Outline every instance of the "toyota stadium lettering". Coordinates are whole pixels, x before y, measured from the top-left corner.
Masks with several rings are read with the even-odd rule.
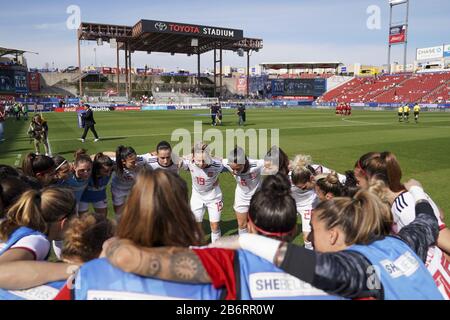
[[[243,38],[243,31],[241,30],[224,28],[205,26],[184,24],[160,21],[142,20],[142,30],[145,32],[154,32],[171,33],[186,34],[190,34],[198,36],[207,36],[221,38],[234,39],[239,40]]]

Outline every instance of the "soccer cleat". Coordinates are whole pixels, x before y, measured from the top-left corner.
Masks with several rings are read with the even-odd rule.
[[[96,142],[97,142],[101,139],[98,138],[93,141]]]
[[[85,141],[85,139],[81,139],[83,138],[79,139],[83,144]]]

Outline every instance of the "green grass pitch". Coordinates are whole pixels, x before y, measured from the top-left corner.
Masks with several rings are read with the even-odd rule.
[[[250,109],[247,113],[247,124],[245,129],[267,129],[278,128],[280,133],[280,145],[288,154],[291,159],[298,153],[310,154],[314,162],[322,164],[339,172],[352,169],[355,162],[362,154],[371,151],[391,151],[397,155],[403,171],[403,180],[414,178],[420,181],[433,199],[446,213],[446,224],[450,223],[450,195],[448,183],[450,178],[450,113],[438,112],[422,112],[418,125],[411,116],[409,123],[398,123],[397,111],[386,112],[355,111],[352,116],[344,119],[334,115],[334,110],[288,109]],[[71,160],[76,149],[85,148],[92,154],[101,151],[113,151],[120,144],[133,146],[139,154],[154,150],[157,143],[162,140],[170,140],[173,129],[181,128],[194,131],[194,121],[203,121],[203,131],[210,128],[210,117],[201,117],[196,115],[208,112],[204,110],[189,111],[114,112],[95,112],[96,128],[102,140],[95,144],[90,132],[87,142],[83,144],[77,140],[83,131],[77,127],[76,113],[47,113],[43,116],[48,120],[51,148],[54,154],[60,154]],[[8,119],[6,123],[6,141],[0,144],[0,164],[17,165],[25,155],[34,149],[26,134],[28,122]],[[237,226],[232,208],[233,203],[235,184],[230,174],[222,174],[220,182],[224,196],[224,210],[222,218],[222,234],[236,234]],[[224,110],[224,126],[216,128],[220,130],[239,128],[236,123],[237,117],[229,110]],[[187,173],[182,173],[183,177],[190,183],[190,178]],[[206,233],[209,234],[209,227],[205,220]],[[302,242],[298,236],[295,242]]]

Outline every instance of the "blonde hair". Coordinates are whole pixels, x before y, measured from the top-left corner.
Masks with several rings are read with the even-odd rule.
[[[6,241],[15,230],[20,227],[26,227],[46,234],[50,223],[59,221],[75,213],[76,205],[75,198],[71,190],[63,188],[47,187],[41,191],[37,190],[28,190],[17,200],[15,204],[10,207],[5,216],[5,220],[0,223],[0,239]]]
[[[321,202],[316,209],[314,213],[319,220],[325,222],[326,228],[329,229],[336,227],[340,228],[344,232],[346,245],[360,244],[366,245],[380,237],[389,235],[393,221],[392,215],[389,206],[374,194],[366,190],[361,190],[352,198],[348,198],[340,197]]]
[[[296,155],[292,163],[292,170],[291,174],[292,182],[296,185],[308,182],[315,173],[315,169],[311,167],[312,161],[311,156],[307,155],[303,155],[299,154],[301,155]]]
[[[114,224],[102,215],[89,214],[85,214],[71,220],[69,225],[64,234],[63,248],[61,253],[63,258],[67,258],[76,257],[85,262],[98,258],[102,250],[102,246],[105,241],[114,236]]]

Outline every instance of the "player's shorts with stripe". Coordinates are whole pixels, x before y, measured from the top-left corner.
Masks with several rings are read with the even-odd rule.
[[[235,212],[240,213],[248,213],[251,199],[254,193],[246,194],[241,191],[237,188],[236,187],[235,194],[235,199],[233,209],[234,207]]]
[[[208,209],[209,219],[210,222],[220,222],[223,205],[223,197],[220,188],[216,187],[215,189],[210,192],[205,196],[200,194],[193,189],[190,202],[191,209],[194,215],[197,222],[202,222],[206,209]]]

